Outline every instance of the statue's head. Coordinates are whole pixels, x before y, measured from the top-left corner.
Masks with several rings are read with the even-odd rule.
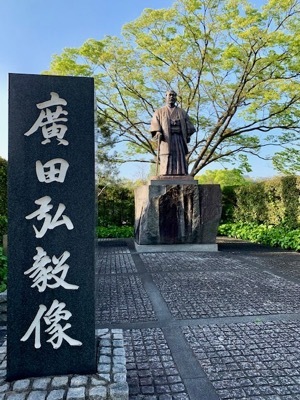
[[[166,104],[169,105],[174,106],[177,100],[177,93],[173,90],[168,90],[166,93]]]

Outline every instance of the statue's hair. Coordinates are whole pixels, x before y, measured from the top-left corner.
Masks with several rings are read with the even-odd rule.
[[[166,91],[166,95],[171,92],[174,92],[176,95],[177,97],[177,92],[173,89],[169,88],[171,89],[169,89]]]

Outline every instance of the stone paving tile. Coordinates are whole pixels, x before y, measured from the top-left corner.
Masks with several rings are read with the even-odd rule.
[[[224,270],[235,270],[243,266],[241,261],[233,259],[226,259],[222,253],[213,253],[213,255],[206,253],[191,252],[189,253],[173,252],[175,253],[141,253],[140,256],[144,264],[149,272],[171,272],[192,271],[198,270],[203,271],[211,271],[220,269]]]
[[[126,355],[127,366],[127,381],[129,388],[129,399],[136,400],[144,399],[147,400],[152,400],[156,399],[161,400],[188,400],[189,398],[170,351],[162,330],[157,327],[152,329],[142,329],[126,330],[123,332]]]
[[[98,289],[96,304],[96,321],[100,323],[107,322],[111,323],[118,322],[152,321],[156,319],[150,300],[144,288],[140,278],[135,275],[127,276],[102,275],[98,277],[97,291]]]
[[[280,321],[276,322],[254,323],[243,323],[223,325],[212,325],[181,328],[192,350],[217,392],[221,400],[226,399],[273,399],[300,399],[300,322],[289,322]]]
[[[281,275],[286,275],[288,278],[300,280],[300,255],[297,253],[288,253],[288,263],[287,260],[287,254],[276,253],[271,256],[273,257],[267,256],[269,257],[263,256],[243,256],[244,260],[254,262],[262,267],[262,270],[268,269],[275,274],[278,273]]]
[[[236,316],[259,315],[299,312],[300,306],[300,285],[288,281],[283,278],[275,276],[246,267],[239,266],[239,268],[229,271],[221,268],[217,271],[208,271],[160,273],[152,273],[154,280],[166,302],[172,315],[177,319],[218,317],[227,316]],[[227,265],[233,260],[223,258],[221,262]]]
[[[125,242],[117,242],[113,240],[99,240],[96,255],[96,273],[101,274],[108,274],[131,273],[136,273],[137,271],[129,250]]]

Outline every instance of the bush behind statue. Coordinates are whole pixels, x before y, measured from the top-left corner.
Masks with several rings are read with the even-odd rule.
[[[0,292],[2,292],[6,290],[7,284],[7,258],[3,253],[3,249],[4,248],[0,247]]]
[[[112,226],[108,227],[98,227],[97,230],[97,234],[98,238],[129,238],[133,237],[134,232],[134,228],[131,226]]]
[[[261,182],[255,182],[248,185],[239,187],[235,190],[236,196],[236,206],[233,213],[234,221],[237,222],[261,224],[277,226],[283,226],[289,229],[298,229],[300,226],[300,205],[299,201],[300,195],[300,176],[286,176],[284,177],[278,177]]]
[[[300,250],[300,176],[286,176],[284,177],[278,177],[259,182],[253,182],[244,186],[223,188],[223,206],[222,223],[219,228],[219,234],[251,241],[267,245],[280,247],[285,249]]]
[[[4,159],[0,157],[0,216],[6,216],[7,214],[7,172],[8,164],[7,160]]]
[[[0,237],[2,240],[3,235],[7,234],[8,226],[8,220],[6,216],[0,215]]]
[[[121,227],[125,225],[133,226],[134,221],[134,198],[133,189],[129,187],[124,183],[116,183],[106,184],[108,183],[98,186],[98,226],[105,227]]]

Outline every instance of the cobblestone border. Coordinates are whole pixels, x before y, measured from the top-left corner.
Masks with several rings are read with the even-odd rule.
[[[6,359],[7,355],[6,342],[0,347],[0,400],[108,400],[127,400],[129,396],[129,392],[128,385],[126,381],[126,361],[122,329],[99,329],[95,331],[98,342],[97,353],[97,373],[92,375],[73,375],[55,376],[39,378],[31,378],[10,382],[6,382]]]

